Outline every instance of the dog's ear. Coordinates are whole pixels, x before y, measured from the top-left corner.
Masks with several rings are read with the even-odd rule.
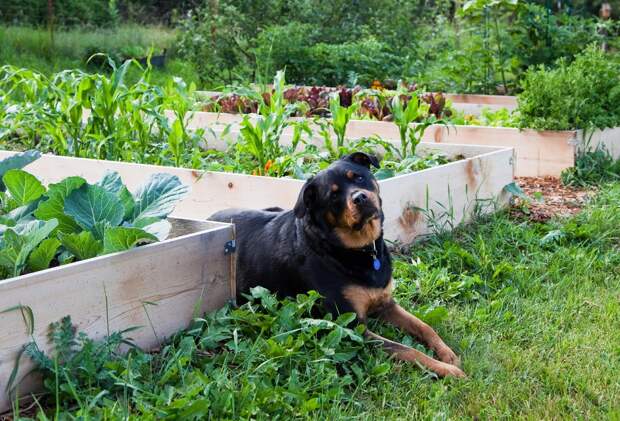
[[[365,167],[369,169],[372,164],[375,168],[379,168],[379,162],[378,158],[374,155],[367,154],[363,152],[355,152],[350,154],[343,157],[342,160],[360,165]]]
[[[301,190],[294,208],[294,213],[297,218],[303,218],[308,210],[316,199],[316,185],[314,177],[312,177],[306,181]]]

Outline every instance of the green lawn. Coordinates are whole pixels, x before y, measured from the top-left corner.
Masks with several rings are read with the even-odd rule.
[[[155,418],[167,416],[173,418],[210,417],[214,419],[289,419],[293,416],[321,419],[497,419],[620,419],[620,183],[602,188],[600,194],[582,213],[570,219],[543,224],[518,221],[503,213],[450,236],[443,236],[415,246],[409,255],[398,257],[395,274],[397,301],[426,318],[462,358],[467,380],[439,380],[413,366],[396,362],[385,363],[387,357],[376,347],[357,343],[358,333],[323,322],[308,322],[308,308],[313,299],[305,297],[279,304],[258,292],[258,301],[237,311],[225,310],[196,325],[195,329],[181,335],[156,355],[132,352],[129,358],[112,356],[104,345],[98,353],[88,348],[64,365],[68,375],[60,371],[58,389],[52,363],[46,372],[50,391],[58,390],[62,409],[74,416]],[[411,343],[411,339],[391,329],[372,327],[387,336]],[[41,404],[50,409],[47,416],[54,417],[54,392]]]

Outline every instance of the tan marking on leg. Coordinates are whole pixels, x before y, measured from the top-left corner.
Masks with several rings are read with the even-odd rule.
[[[391,323],[413,335],[435,352],[440,360],[451,365],[460,366],[460,361],[456,354],[449,348],[434,330],[430,326],[411,314],[394,302],[389,306],[385,307],[379,314],[380,318]]]
[[[400,360],[417,363],[432,371],[441,377],[447,377],[449,376],[462,378],[466,377],[465,373],[459,368],[453,365],[440,361],[436,360],[417,350],[396,342],[387,339],[366,329],[365,336],[368,338],[375,340],[381,341],[384,348],[387,352],[393,355]]]

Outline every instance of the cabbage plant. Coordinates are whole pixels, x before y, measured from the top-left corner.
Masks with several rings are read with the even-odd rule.
[[[167,238],[171,225],[166,219],[177,203],[188,194],[189,188],[181,183],[177,176],[162,173],[152,175],[135,193],[131,193],[123,183],[118,173],[109,171],[98,183],[90,184],[83,177],[73,176],[46,187],[33,175],[19,168],[11,168],[2,173],[2,188],[0,196],[0,280],[110,253],[124,251],[142,244],[155,242]],[[0,164],[0,174],[6,165],[3,160]]]

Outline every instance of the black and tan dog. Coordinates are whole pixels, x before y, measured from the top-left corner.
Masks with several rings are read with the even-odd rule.
[[[358,152],[342,158],[306,182],[292,211],[286,211],[276,208],[261,210],[230,209],[216,213],[209,219],[235,223],[237,232],[237,276],[239,293],[247,292],[251,287],[260,285],[282,296],[292,296],[312,290],[318,291],[325,299],[327,310],[333,313],[355,312],[359,322],[366,324],[368,316],[374,316],[391,323],[415,336],[435,352],[439,360],[434,359],[417,350],[389,340],[367,330],[368,337],[382,341],[386,350],[400,359],[419,363],[441,376],[465,376],[459,368],[459,359],[432,328],[403,309],[392,299],[391,258],[383,238],[383,216],[378,184],[370,171],[370,166],[379,166],[376,157]]]

